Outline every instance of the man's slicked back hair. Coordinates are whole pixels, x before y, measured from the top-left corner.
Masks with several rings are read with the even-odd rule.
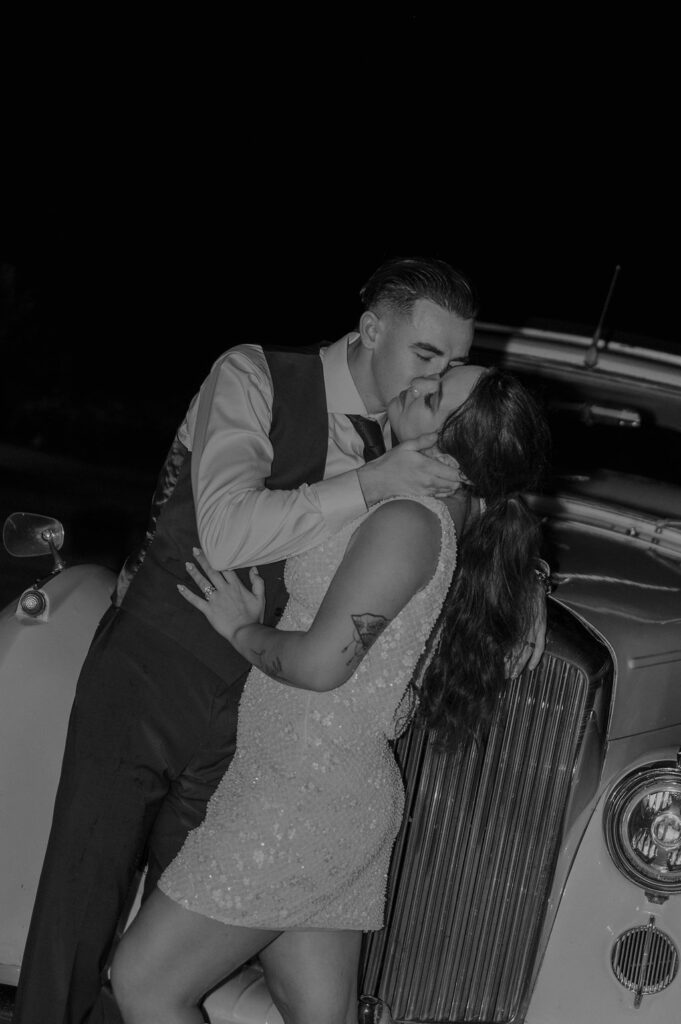
[[[392,258],[379,267],[360,290],[360,297],[365,310],[371,310],[380,315],[387,310],[402,316],[410,315],[416,302],[420,299],[428,299],[442,308],[466,320],[475,318],[478,311],[478,301],[473,285],[465,275],[440,258]]]

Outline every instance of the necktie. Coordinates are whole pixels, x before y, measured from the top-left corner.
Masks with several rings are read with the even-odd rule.
[[[363,442],[364,446],[364,450],[363,455],[366,462],[370,461],[385,453],[386,449],[382,429],[377,421],[360,415],[354,415],[348,414],[348,418]]]

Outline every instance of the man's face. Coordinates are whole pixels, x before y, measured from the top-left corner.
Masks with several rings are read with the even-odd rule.
[[[410,316],[401,316],[388,312],[379,317],[373,315],[371,364],[374,411],[386,409],[390,400],[401,392],[417,377],[440,375],[449,367],[466,361],[472,343],[474,323],[444,309],[428,299],[419,299],[414,305]]]

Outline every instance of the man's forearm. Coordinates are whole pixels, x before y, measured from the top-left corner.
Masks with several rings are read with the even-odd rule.
[[[250,345],[247,351],[232,351],[214,366],[193,409],[192,482],[200,543],[215,569],[241,568],[278,561],[316,546],[344,524],[367,510],[354,469],[313,485],[284,490],[264,488],[272,470],[273,450],[269,436],[272,412],[271,382],[262,351]]]
[[[344,525],[365,512],[366,508],[356,471],[352,470],[337,477],[288,491],[270,490],[260,487],[215,493],[212,501],[205,497],[197,507],[197,523],[200,544],[215,569],[241,568],[278,561],[303,552],[321,543]]]

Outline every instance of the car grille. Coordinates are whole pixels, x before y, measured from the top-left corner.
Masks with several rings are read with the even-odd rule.
[[[595,695],[610,665],[606,650],[580,626],[567,622],[565,609],[553,609],[549,642],[538,671],[523,674],[508,689],[497,710],[488,739],[482,748],[472,744],[454,753],[441,752],[430,742],[431,734],[414,726],[396,743],[395,752],[404,774],[406,793],[405,818],[392,858],[385,928],[368,936],[364,949],[361,993],[383,999],[397,1022],[516,1022],[524,1009],[554,869],[575,761]],[[569,634],[568,648],[576,649],[564,657],[565,638]]]

